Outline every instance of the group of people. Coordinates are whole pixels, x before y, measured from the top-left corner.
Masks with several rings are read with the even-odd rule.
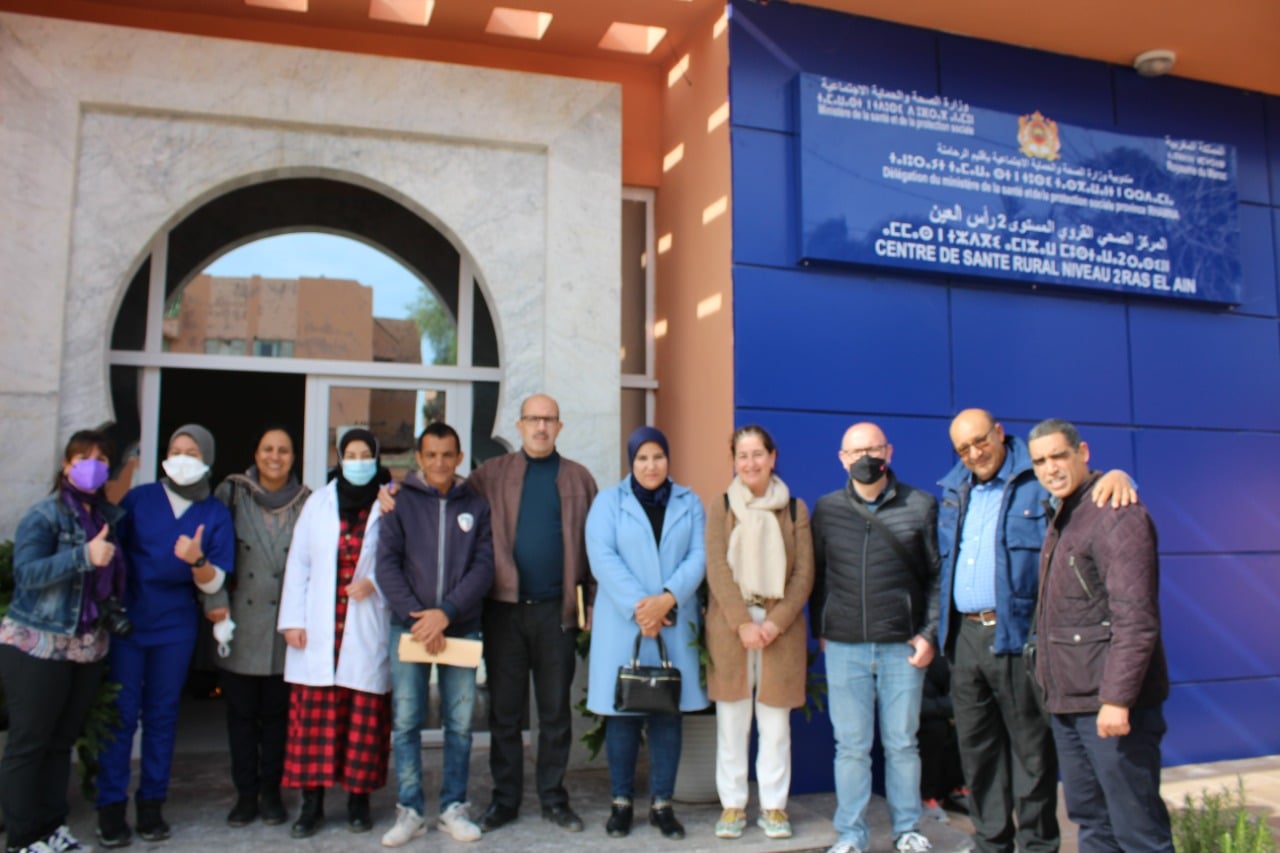
[[[418,438],[415,469],[393,484],[371,431],[347,430],[327,485],[313,493],[295,477],[293,440],[283,427],[261,432],[252,467],[210,491],[213,436],[194,423],[173,432],[161,481],[132,489],[116,509],[103,496],[112,447],[100,432],[77,432],[67,445],[54,492],[24,515],[16,537],[14,602],[0,626],[0,670],[10,705],[11,734],[0,770],[0,803],[9,821],[10,851],[81,851],[66,822],[70,750],[104,677],[119,684],[119,724],[99,760],[97,836],[103,848],[169,837],[164,815],[179,698],[203,610],[218,644],[236,797],[227,824],[287,822],[281,788],[301,789],[302,805],[290,834],[305,839],[323,824],[325,789],[345,789],[347,825],[355,833],[373,828],[368,795],[384,785],[395,757],[398,813],[381,844],[399,847],[427,832],[420,736],[432,663],[436,669],[444,741],[437,827],[459,841],[473,841],[518,819],[524,787],[523,729],[531,679],[538,720],[535,782],[542,818],[571,833],[584,829],[566,789],[577,634],[590,629],[587,708],[604,718],[612,802],[605,832],[617,838],[632,832],[639,746],[648,748],[649,822],[666,840],[685,837],[672,805],[681,751],[681,714],[620,711],[618,670],[636,663],[679,670],[679,713],[716,705],[719,838],[738,838],[747,828],[750,727],[757,725],[758,826],[768,838],[789,838],[790,715],[805,702],[808,642],[804,609],[825,656],[835,755],[837,853],[867,850],[872,741],[878,715],[895,850],[916,853],[931,847],[921,828],[919,725],[924,672],[938,651],[951,659],[955,727],[980,851],[1057,849],[1056,778],[1060,767],[1083,850],[1170,850],[1167,815],[1159,796],[1160,707],[1169,687],[1160,642],[1154,529],[1125,473],[1090,474],[1088,447],[1066,421],[1045,421],[1022,443],[982,410],[961,411],[950,427],[958,465],[942,482],[942,502],[894,477],[891,444],[875,423],[848,428],[838,453],[847,481],[808,510],[778,475],[774,440],[761,426],[742,426],[729,440],[734,475],[724,493],[703,499],[670,479],[670,447],[662,431],[643,426],[629,437],[629,474],[599,494],[588,470],[555,450],[563,426],[556,400],[540,393],[523,401],[517,426],[522,446],[461,477],[462,444],[451,426],[433,422]],[[489,693],[491,800],[474,820],[466,803],[477,673],[460,650],[481,639]],[[127,821],[131,747],[140,717],[144,731],[134,827]]]

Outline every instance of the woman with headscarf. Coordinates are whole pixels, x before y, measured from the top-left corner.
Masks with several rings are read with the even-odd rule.
[[[689,488],[673,483],[668,475],[668,443],[657,428],[643,426],[632,433],[627,446],[632,472],[620,483],[598,494],[585,522],[587,549],[592,571],[598,582],[590,643],[588,709],[606,718],[605,738],[613,806],[605,828],[612,838],[629,835],[633,818],[634,776],[642,731],[647,729],[651,804],[648,820],[668,839],[684,838],[684,829],[673,813],[672,802],[681,749],[681,714],[630,714],[618,712],[614,704],[618,668],[631,662],[637,633],[649,638],[662,637],[669,660],[681,671],[680,712],[700,710],[707,706],[707,695],[700,684],[698,651],[694,646],[702,619],[697,594],[705,574],[704,513],[700,500]],[[650,665],[660,664],[657,642],[642,640],[639,663]]]
[[[265,824],[281,824],[288,818],[280,794],[283,771],[290,691],[284,680],[285,641],[276,628],[286,563],[295,526],[311,490],[300,483],[293,469],[296,458],[292,437],[283,426],[271,426],[261,431],[255,444],[254,463],[242,474],[230,474],[215,491],[215,497],[231,509],[237,537],[236,575],[223,591],[206,598],[205,608],[218,640],[219,683],[225,696],[232,776],[238,797],[226,819],[231,827],[247,826],[260,815]]]
[[[85,850],[69,829],[67,791],[73,745],[89,713],[104,672],[110,640],[111,598],[124,595],[125,568],[115,529],[122,513],[104,498],[103,487],[108,478],[110,443],[100,431],[81,431],[72,435],[66,447],[54,492],[31,507],[18,524],[13,553],[14,592],[10,606],[0,626],[0,678],[4,682],[9,720],[9,735],[0,769],[0,804],[8,822],[9,851]]]
[[[738,838],[745,828],[748,791],[748,750],[753,711],[758,734],[756,769],[760,801],[758,824],[768,838],[789,838],[792,832],[787,809],[791,772],[790,713],[806,702],[807,650],[804,610],[814,582],[813,548],[807,508],[776,474],[777,451],[772,438],[764,428],[751,424],[738,429],[730,439],[735,475],[722,499],[711,501],[707,529],[707,580],[709,591],[706,638],[711,664],[707,670],[708,694],[716,703],[717,740],[716,781],[723,812],[714,829],[718,838]]]
[[[324,788],[338,784],[347,791],[348,828],[355,833],[372,829],[369,794],[386,784],[391,726],[389,639],[389,611],[374,579],[380,512],[377,497],[379,486],[390,478],[378,460],[378,442],[369,430],[356,428],[347,431],[338,442],[341,462],[329,484],[309,497],[298,520],[288,557],[278,627],[287,644],[284,679],[292,684],[283,786],[303,789],[302,812],[290,831],[295,839],[315,835],[322,821]]]
[[[167,794],[180,698],[195,645],[200,617],[197,593],[215,594],[234,567],[235,535],[229,511],[210,493],[209,472],[216,451],[212,435],[203,426],[188,424],[178,428],[170,438],[161,481],[133,488],[120,504],[125,514],[118,528],[127,568],[125,608],[135,630],[127,637],[117,636],[110,648],[108,680],[122,685],[117,700],[121,723],[101,753],[98,779],[99,841],[106,848],[129,845],[132,833],[126,819],[132,742],[140,717],[143,725],[140,781],[136,794],[137,835],[148,842],[168,839],[170,830],[161,812]]]

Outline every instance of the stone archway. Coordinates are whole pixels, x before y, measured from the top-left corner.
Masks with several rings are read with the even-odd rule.
[[[392,196],[415,211],[428,212],[455,244],[467,247],[484,282],[502,342],[504,394],[497,409],[500,435],[514,443],[517,403],[526,394],[545,389],[559,398],[569,426],[561,439],[565,450],[601,476],[612,473],[617,453],[619,313],[620,90],[597,82],[117,28],[0,13],[0,51],[6,58],[0,81],[7,95],[3,165],[21,178],[22,190],[0,198],[0,218],[16,225],[5,237],[0,292],[12,308],[0,321],[0,360],[14,372],[0,393],[0,435],[26,448],[0,510],[0,528],[12,530],[21,509],[43,492],[61,440],[72,430],[112,418],[107,365],[113,320],[155,235],[166,233],[202,203],[262,179],[344,175],[363,186],[394,188]]]

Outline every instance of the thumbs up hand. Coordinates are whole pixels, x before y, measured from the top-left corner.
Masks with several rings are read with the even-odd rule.
[[[197,527],[194,537],[189,537],[184,534],[180,535],[174,546],[174,555],[189,564],[195,564],[205,556],[202,547],[202,540],[204,525],[202,524]]]
[[[86,546],[88,559],[91,564],[96,567],[104,567],[110,563],[114,555],[116,546],[106,538],[110,527],[104,523],[100,530],[93,539],[89,540]]]

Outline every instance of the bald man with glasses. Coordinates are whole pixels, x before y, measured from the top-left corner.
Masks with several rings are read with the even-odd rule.
[[[1057,765],[1049,725],[1021,658],[1037,602],[1039,552],[1049,523],[1044,503],[1050,497],[1035,477],[1026,443],[1006,433],[988,410],[966,409],[953,418],[949,435],[959,460],[939,483],[942,493],[938,522],[939,549],[941,556],[939,646],[952,663],[951,693],[963,771],[970,794],[975,846],[980,853],[1011,853],[1019,847],[1028,853],[1050,853],[1060,848],[1057,809]],[[1125,506],[1137,500],[1132,484],[1124,471],[1111,471],[1099,483],[1092,496],[1098,505]]]

